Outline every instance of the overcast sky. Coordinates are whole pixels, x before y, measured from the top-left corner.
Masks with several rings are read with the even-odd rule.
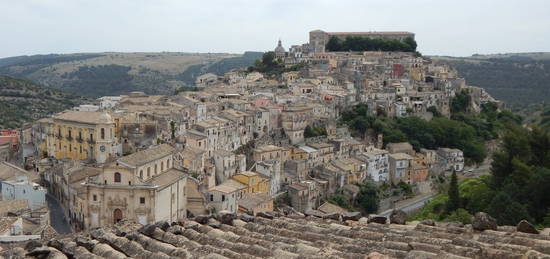
[[[484,54],[493,53],[550,51],[550,0],[375,0],[315,0],[309,1],[235,0],[201,1],[165,0],[0,0],[0,57],[37,54],[118,51],[127,52],[146,51],[217,52],[241,53],[248,50],[262,51],[274,49],[279,38],[287,49],[290,45],[307,43],[309,31],[316,29],[328,31],[410,31],[415,33],[420,50],[423,54],[465,56],[477,53]]]

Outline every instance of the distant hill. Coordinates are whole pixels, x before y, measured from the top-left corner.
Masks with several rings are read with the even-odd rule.
[[[86,99],[72,94],[68,94],[56,89],[43,88],[28,80],[18,79],[0,75],[0,129],[5,128],[15,128],[19,127],[26,122],[30,122],[78,105],[86,101]]]
[[[236,54],[214,53],[201,54],[189,53],[162,52],[158,53],[88,53],[23,56],[0,59],[0,74],[9,76],[29,79],[45,87],[54,88],[91,97],[125,94],[131,91],[143,91],[150,94],[172,94],[178,87],[192,85],[196,77],[205,73],[212,72],[220,75],[232,69],[251,66],[256,59],[261,58],[262,52],[246,52],[242,55]]]
[[[550,100],[550,53],[540,52],[536,53],[515,53],[491,55],[474,55],[470,57],[444,57],[442,56],[430,57],[435,61],[439,63],[446,63],[456,68],[460,76],[464,77],[469,84],[485,88],[492,96],[509,104],[519,104],[524,105],[536,102],[546,101]]]

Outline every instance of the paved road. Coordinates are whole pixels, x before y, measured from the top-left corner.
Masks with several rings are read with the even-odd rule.
[[[50,216],[51,226],[60,234],[64,234],[73,232],[72,231],[72,230],[59,203],[54,197],[49,194],[46,195],[46,199],[49,209],[50,207]]]
[[[408,214],[411,212],[415,211],[422,207],[436,195],[434,194],[428,194],[425,196],[416,198],[409,201],[404,201],[400,204],[395,207],[395,209],[399,209],[403,211]],[[389,217],[393,209],[389,209],[381,213],[379,213],[379,215],[387,217]]]

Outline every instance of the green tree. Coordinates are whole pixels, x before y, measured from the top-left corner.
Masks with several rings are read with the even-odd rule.
[[[379,205],[379,201],[377,188],[373,185],[369,183],[360,185],[359,184],[360,190],[358,194],[356,200],[358,207],[365,213],[375,213],[378,209]]]
[[[531,221],[533,221],[529,214],[526,208],[518,202],[514,200],[505,192],[501,191],[494,197],[489,208],[488,213],[496,219],[499,225],[516,225],[520,221],[524,219]]]
[[[442,114],[438,111],[437,107],[433,106],[431,106],[427,108],[427,111],[432,113],[434,117],[442,117]]]
[[[176,125],[175,121],[170,121],[171,133],[171,138],[174,139],[175,139]]]
[[[326,47],[328,51],[340,51],[340,50],[342,46],[341,40],[338,37],[332,36],[327,43]]]
[[[471,96],[470,96],[468,91],[466,90],[462,90],[461,92],[457,93],[451,102],[451,113],[467,112],[469,108],[471,100]]]
[[[409,50],[407,51],[411,52],[415,52],[417,47],[417,44],[415,40],[411,37],[406,37],[408,38],[405,38],[403,42],[409,46]]]
[[[459,184],[459,189],[461,205],[468,211],[473,214],[480,211],[485,211],[491,201],[493,197],[493,192],[490,188],[488,183],[490,177],[488,175],[478,178],[471,178],[465,180]]]
[[[307,125],[304,131],[304,137],[307,138],[315,137],[316,135],[311,126]]]
[[[336,194],[329,199],[328,202],[339,206],[345,209],[350,210],[354,210],[353,207],[349,201],[347,197],[341,194]]]
[[[453,171],[451,178],[449,187],[448,192],[449,199],[446,208],[448,213],[455,211],[460,208],[460,196],[459,192],[457,176],[455,171]]]
[[[452,222],[461,222],[465,224],[469,224],[471,223],[472,215],[467,210],[460,208],[451,213],[451,214],[443,219],[443,221]]]

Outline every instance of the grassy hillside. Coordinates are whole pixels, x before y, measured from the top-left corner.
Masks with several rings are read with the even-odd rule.
[[[26,122],[30,122],[78,105],[86,100],[81,97],[54,89],[43,88],[28,80],[24,80],[0,75],[0,128],[14,128],[19,127]]]
[[[87,53],[58,55],[58,54],[15,57],[0,59],[0,75],[4,75],[29,79],[41,85],[87,96],[94,97],[123,94],[133,91],[142,91],[152,94],[169,94],[180,87],[193,84],[196,77],[207,72],[222,74],[232,69],[250,66],[257,59],[261,57],[262,53],[256,52],[248,52],[243,55],[210,53],[206,54],[163,52],[159,53]]]
[[[432,57],[434,61],[448,64],[456,68],[460,75],[465,78],[469,84],[479,86],[485,88],[492,96],[509,104],[519,104],[524,105],[540,101],[550,100],[550,53],[514,53],[510,54],[488,55],[476,55],[469,57],[460,58],[454,57]]]

